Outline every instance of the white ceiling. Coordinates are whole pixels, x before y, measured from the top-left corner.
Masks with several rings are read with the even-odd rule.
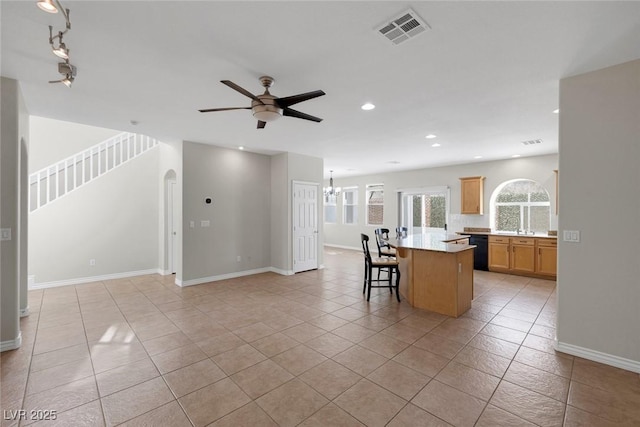
[[[59,78],[55,58],[48,45],[48,24],[62,30],[64,17],[41,12],[32,1],[1,1],[1,75],[19,80],[31,115],[153,135],[163,140],[185,140],[229,147],[243,146],[258,153],[291,152],[324,158],[325,176],[333,168],[335,177],[509,158],[513,155],[531,156],[558,152],[558,95],[560,78],[640,58],[640,2],[527,2],[327,1],[323,2],[219,1],[60,1],[71,10],[72,29],[64,38],[79,73],[72,89],[46,83]],[[270,92],[281,97],[321,89],[328,95],[293,106],[299,110],[325,119],[320,123],[284,117],[259,131],[249,110],[201,114],[197,109],[249,106],[251,100],[218,82],[226,78],[256,94],[263,92],[257,77],[267,74],[277,79]],[[432,29],[402,44],[395,46],[374,30],[411,7]],[[524,146],[520,141],[542,138],[543,144]],[[367,101],[378,107],[366,113],[359,108]],[[424,139],[430,132],[439,136],[433,140]]]

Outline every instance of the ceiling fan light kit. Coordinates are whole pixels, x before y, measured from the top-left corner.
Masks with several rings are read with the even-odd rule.
[[[267,123],[279,119],[282,115],[286,116],[319,122],[323,119],[288,108],[292,105],[321,96],[326,94],[321,90],[280,98],[276,97],[270,94],[269,89],[274,83],[274,79],[269,76],[263,76],[258,79],[266,91],[261,95],[255,95],[234,83],[228,80],[221,80],[221,83],[252,99],[251,107],[233,107],[204,109],[198,110],[201,112],[212,112],[245,109],[251,110],[254,117],[258,120],[257,129],[263,129]]]
[[[59,0],[39,0],[36,3],[39,8],[45,12],[54,14],[61,11],[65,21],[65,31],[59,31],[54,37],[53,32],[53,27],[49,25],[49,33],[50,31],[49,41],[52,51],[56,56],[66,61],[58,64],[58,71],[65,77],[59,80],[49,81],[49,83],[62,83],[70,88],[76,76],[76,67],[69,63],[69,50],[63,40],[64,35],[71,29],[71,25],[69,16],[71,10],[63,8]],[[58,45],[54,44],[57,40]]]

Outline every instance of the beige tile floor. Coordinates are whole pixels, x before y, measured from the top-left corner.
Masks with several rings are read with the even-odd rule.
[[[57,420],[32,425],[89,426],[113,425],[146,426],[385,426],[603,426],[640,425],[640,375],[553,351],[555,319],[555,282],[476,271],[473,307],[463,317],[453,319],[398,303],[385,289],[375,289],[369,304],[362,297],[362,258],[358,252],[332,249],[325,250],[325,269],[285,277],[270,273],[184,288],[172,285],[173,277],[148,276],[29,292],[32,315],[22,320],[24,344],[20,350],[1,353],[1,406],[4,411],[19,409],[57,411]],[[5,419],[2,426],[19,424]],[[19,423],[31,426],[33,419]]]

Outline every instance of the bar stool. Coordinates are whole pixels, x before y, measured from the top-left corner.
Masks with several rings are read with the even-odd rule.
[[[396,257],[396,252],[395,248],[392,248],[388,242],[389,238],[389,229],[385,228],[379,228],[375,230],[376,240],[378,251],[379,258],[384,256],[389,257]]]
[[[407,237],[408,232],[408,228],[403,226],[399,226],[401,227],[396,227],[396,238],[398,239],[402,238]]]
[[[392,257],[381,257],[373,258],[371,257],[368,244],[369,238],[366,234],[361,234],[361,241],[365,260],[365,264],[363,294],[367,291],[367,301],[370,301],[371,291],[372,287],[377,288],[388,287],[392,295],[393,293],[393,286],[392,284],[393,274],[395,271],[396,277],[396,282],[395,286],[396,290],[396,295],[398,302],[400,302],[399,287],[400,274],[397,259]],[[379,279],[379,271],[385,269],[388,274],[388,279]],[[374,268],[378,269],[378,279],[372,279],[372,273]],[[382,280],[389,283],[386,285],[372,285],[372,282],[382,282]]]

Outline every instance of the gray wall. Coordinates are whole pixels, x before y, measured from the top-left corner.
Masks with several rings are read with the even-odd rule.
[[[640,157],[640,60],[577,76],[560,80],[560,211],[559,230],[580,230],[581,243],[559,242],[558,296],[559,300],[557,337],[560,349],[580,356],[612,363],[640,372],[640,257],[638,250],[640,239],[640,169],[637,164]]]
[[[183,228],[182,284],[200,283],[208,278],[270,267],[271,226],[271,165],[269,156],[184,141],[183,146]],[[212,205],[205,205],[204,197],[212,197]],[[201,227],[201,221],[210,221],[210,227]],[[194,228],[190,228],[190,221],[194,221]]]
[[[77,281],[82,278],[158,270],[158,225],[159,219],[158,178],[159,149],[155,148],[78,189],[30,214],[29,253],[29,273],[35,276],[36,286],[56,282]],[[90,266],[90,259],[96,259],[96,266]]]
[[[289,200],[290,198],[288,190],[288,153],[271,156],[271,265],[276,269],[285,274],[291,271],[292,263],[289,257],[289,217]]]
[[[366,226],[366,184],[384,184],[384,227],[394,231],[398,221],[398,202],[397,191],[401,189],[446,186],[450,187],[450,216],[448,226],[450,232],[462,231],[464,227],[490,227],[490,199],[493,192],[501,183],[509,180],[522,178],[535,180],[547,190],[551,199],[551,230],[557,227],[557,218],[555,214],[555,199],[556,191],[554,170],[558,168],[558,155],[549,155],[485,162],[434,168],[354,177],[334,178],[334,185],[339,188],[358,186],[359,205],[357,225],[346,225],[342,223],[342,196],[338,197],[338,224],[324,224],[325,244],[354,248],[360,248],[360,233],[368,234],[373,237],[374,229],[380,226]],[[484,215],[460,215],[461,204],[460,185],[459,178],[470,176],[485,176],[484,187]],[[326,180],[324,186],[329,185]]]
[[[21,198],[20,173],[21,140],[28,141],[28,118],[18,83],[14,80],[2,77],[0,81],[0,195],[0,227],[11,229],[11,240],[0,242],[0,341],[4,350],[20,345],[20,327],[19,323],[20,307],[20,272],[25,269],[20,265],[28,261],[19,255],[22,239],[21,218],[27,212],[21,212],[20,205]]]

